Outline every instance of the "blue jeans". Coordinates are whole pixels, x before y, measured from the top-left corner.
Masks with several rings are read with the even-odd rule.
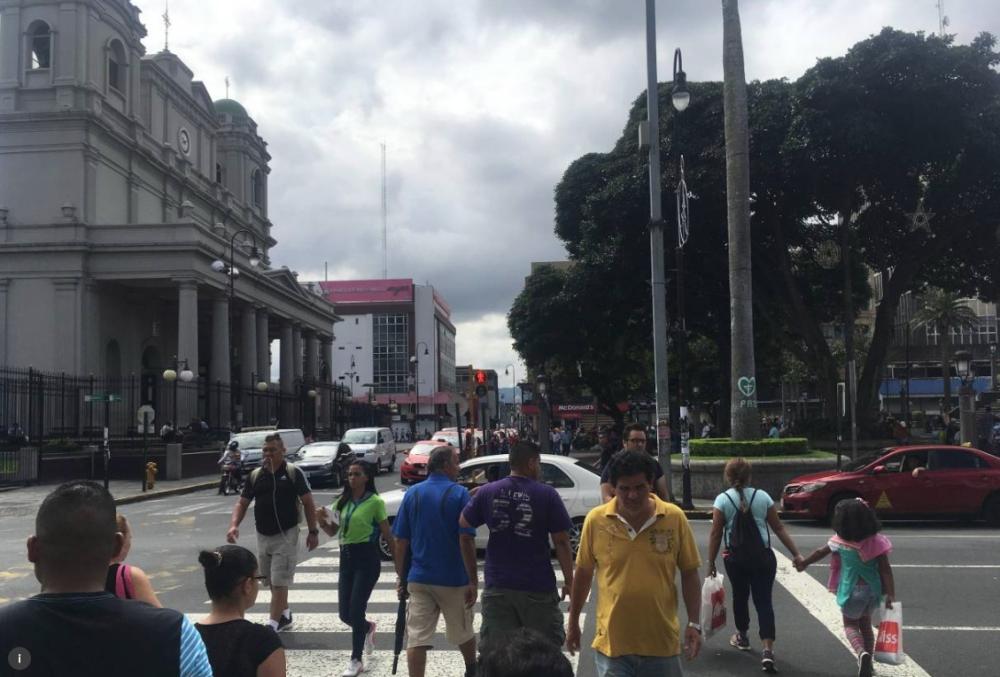
[[[595,651],[596,672],[598,677],[684,677],[679,656],[664,657],[652,656],[626,655],[613,658],[606,656],[599,651]]]
[[[381,573],[381,562],[377,545],[372,543],[341,546],[340,571],[338,587],[338,609],[340,619],[352,628],[352,658],[361,659],[366,635],[369,627],[365,614],[370,595]]]

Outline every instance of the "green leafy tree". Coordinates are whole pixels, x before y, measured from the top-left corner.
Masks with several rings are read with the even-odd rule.
[[[978,326],[978,319],[975,313],[957,293],[947,292],[937,288],[929,288],[921,298],[921,307],[913,317],[917,326],[927,326],[935,328],[939,336],[941,351],[941,371],[944,389],[943,400],[945,412],[951,410],[951,366],[953,355],[953,348],[951,337],[951,330],[972,329]]]

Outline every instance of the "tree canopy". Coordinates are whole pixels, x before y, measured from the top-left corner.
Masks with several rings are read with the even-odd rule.
[[[783,378],[787,356],[806,366],[830,403],[843,365],[825,336],[824,325],[841,322],[846,304],[844,264],[849,269],[851,321],[870,301],[869,273],[882,272],[884,285],[858,386],[859,412],[874,408],[878,371],[887,354],[900,295],[931,285],[962,294],[994,298],[1000,289],[1000,257],[996,256],[1000,206],[1000,84],[995,39],[984,34],[968,45],[954,45],[949,39],[885,29],[836,58],[822,59],[794,83],[779,79],[748,85],[753,286],[758,391]],[[510,310],[509,324],[516,348],[531,367],[547,362],[580,367],[584,381],[607,408],[628,396],[649,395],[652,380],[648,226],[647,163],[637,144],[637,126],[646,114],[644,92],[631,107],[622,135],[609,152],[587,154],[570,164],[555,191],[555,229],[573,264],[566,272],[534,274]],[[684,154],[691,205],[690,239],[684,249],[687,327],[691,343],[708,342],[716,347],[690,356],[693,363],[712,354],[715,364],[688,367],[705,400],[719,399],[728,410],[729,300],[727,265],[725,158],[721,83],[691,83],[691,105],[678,115],[669,104],[670,85],[660,84],[662,174],[668,270],[676,243],[674,192],[680,151]],[[668,311],[674,317],[675,294],[668,290]]]

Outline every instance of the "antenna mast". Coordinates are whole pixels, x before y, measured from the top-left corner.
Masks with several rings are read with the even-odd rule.
[[[939,17],[939,37],[945,37],[945,28],[949,26],[950,22],[948,16],[945,15],[944,4],[944,0],[938,0],[937,5]]]
[[[387,229],[387,207],[386,184],[386,145],[383,141],[381,144],[381,198],[382,220],[382,235],[383,265],[382,274],[384,279],[388,279],[388,252]]]

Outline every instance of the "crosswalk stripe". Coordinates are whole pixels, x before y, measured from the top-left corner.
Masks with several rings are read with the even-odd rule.
[[[307,569],[301,566],[296,569],[293,587],[298,584],[335,584],[339,583],[340,572],[338,566]],[[387,583],[395,580],[395,569],[390,565],[381,567],[380,583]],[[556,572],[556,585],[561,587],[563,580],[561,572]]]
[[[350,628],[342,622],[337,613],[298,612],[293,609],[294,626],[287,633],[343,633],[350,634]],[[377,613],[366,613],[366,618],[377,625],[377,641],[381,643],[391,643],[391,638],[394,632],[396,613]],[[264,624],[269,620],[269,613],[247,613],[245,619],[255,623]],[[476,634],[480,631],[482,620],[481,613],[477,611],[474,615],[473,627]],[[438,620],[436,632],[444,636],[446,629],[443,617]],[[191,622],[196,622],[205,616],[204,612],[187,614]],[[585,621],[586,614],[581,614],[581,627]]]
[[[347,666],[351,652],[347,650],[286,650],[286,660],[289,677],[303,677],[317,675],[336,675]],[[427,659],[427,674],[455,676],[464,674],[465,668],[463,659],[457,650],[443,642],[435,647],[440,650],[431,651]],[[388,677],[391,673],[393,658],[393,650],[375,650],[371,657],[366,658],[364,677]],[[404,677],[407,673],[405,653],[399,657],[399,675]],[[568,657],[576,674],[579,654]]]
[[[216,507],[215,501],[210,503],[204,503],[186,506],[169,510],[148,513],[148,516],[171,516],[185,514]]]

